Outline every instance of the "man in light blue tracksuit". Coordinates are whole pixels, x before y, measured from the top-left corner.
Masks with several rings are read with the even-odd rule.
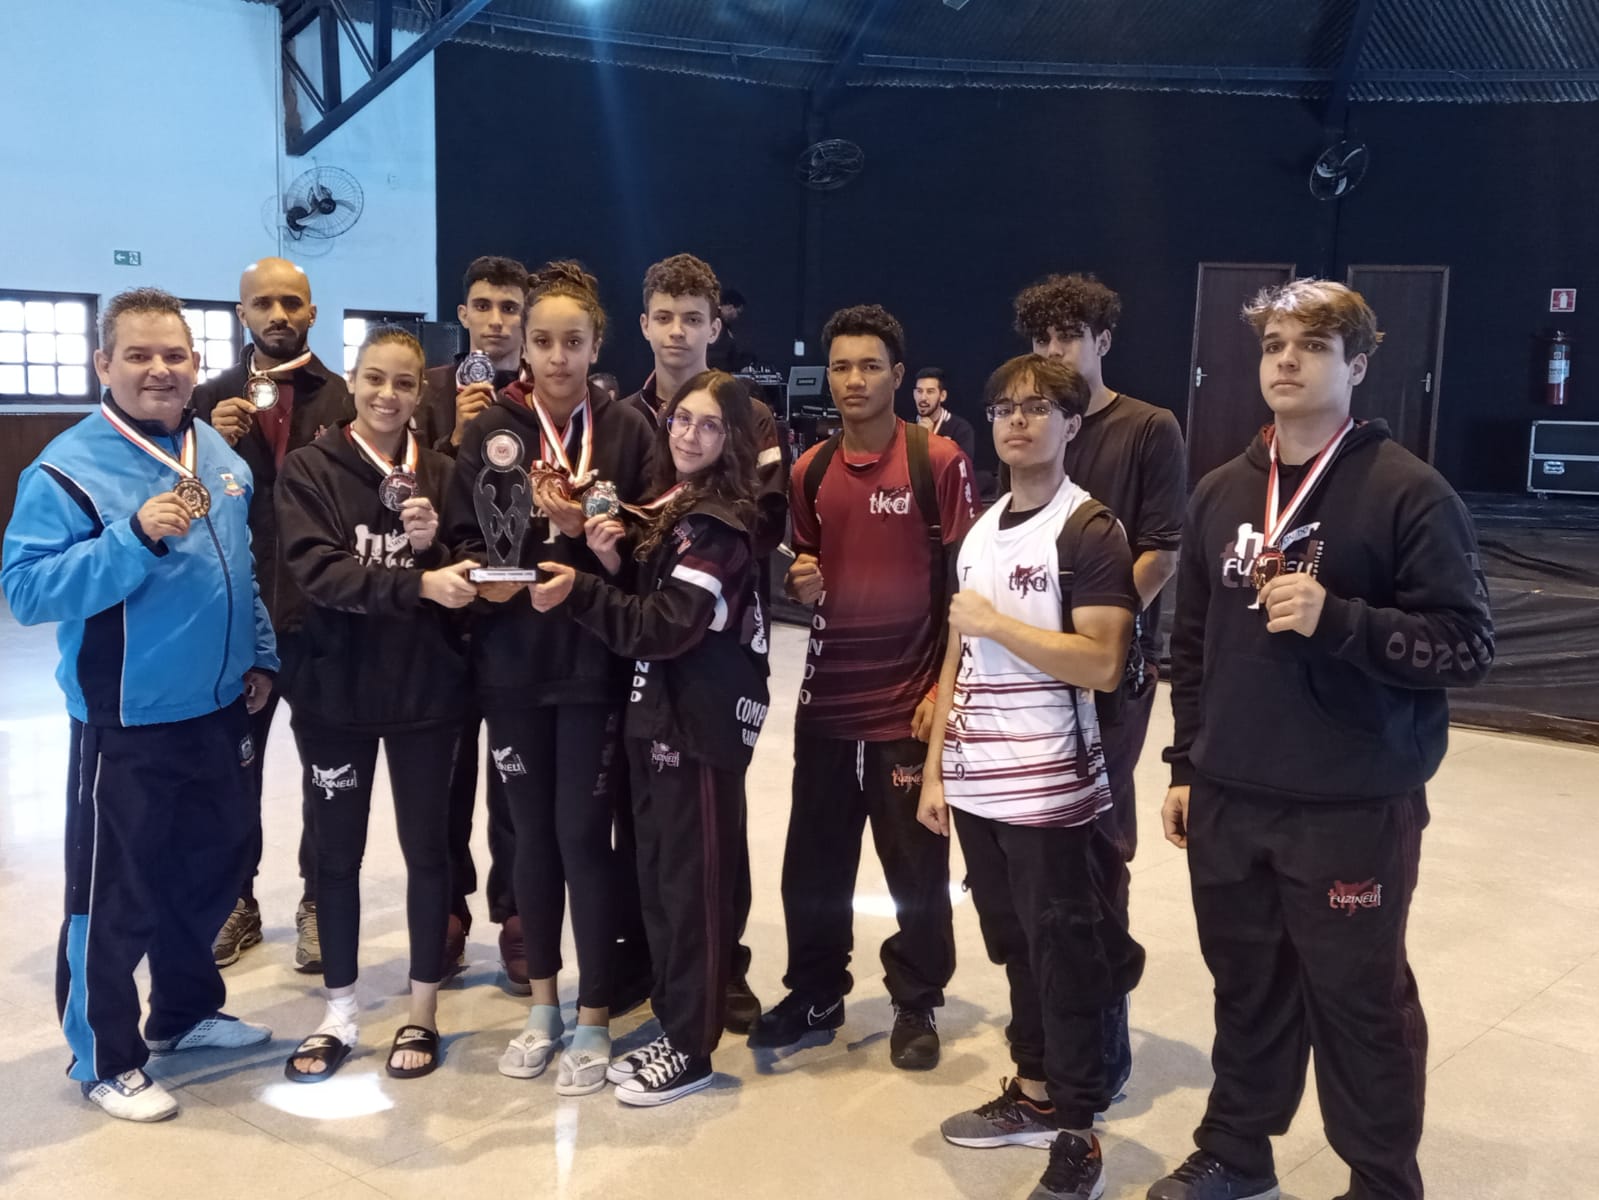
[[[61,661],[57,674],[72,719],[66,833],[66,910],[58,957],[58,1008],[83,1094],[113,1116],[146,1122],[173,1116],[177,1102],[142,1070],[151,1052],[242,1046],[268,1040],[271,1032],[220,1013],[226,992],[210,948],[238,893],[258,806],[248,780],[254,754],[247,713],[265,703],[278,663],[273,635],[255,583],[247,523],[252,476],[222,437],[188,410],[199,367],[178,299],[143,287],[114,297],[105,311],[95,366],[106,393],[100,409],[55,439],[20,477],[15,512],[5,534],[0,581],[15,616],[24,624],[57,622]],[[150,1013],[141,1038],[134,969],[148,954],[151,979]]]

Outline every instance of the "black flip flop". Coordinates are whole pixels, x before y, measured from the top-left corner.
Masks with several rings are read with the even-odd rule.
[[[352,1048],[337,1037],[327,1034],[313,1034],[302,1040],[285,1063],[285,1075],[291,1081],[301,1083],[317,1083],[331,1078],[352,1052]],[[295,1059],[311,1058],[326,1065],[320,1072],[308,1072],[297,1069],[294,1065]]]
[[[441,1056],[439,1035],[436,1031],[408,1023],[397,1031],[385,1064],[388,1076],[398,1079],[418,1078],[432,1073],[438,1065]],[[431,1054],[431,1058],[425,1065],[413,1068],[398,1068],[393,1065],[394,1054],[402,1049],[423,1050]]]

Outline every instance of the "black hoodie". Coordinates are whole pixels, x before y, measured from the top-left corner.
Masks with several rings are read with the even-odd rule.
[[[543,615],[532,608],[529,596],[524,592],[499,605],[480,600],[474,607],[471,639],[476,685],[486,710],[567,703],[615,704],[626,694],[627,665],[590,633],[575,626],[567,604]],[[483,465],[482,448],[487,437],[507,428],[517,434],[524,447],[523,469],[540,456],[541,428],[536,415],[522,398],[523,384],[514,384],[465,428],[445,504],[442,535],[458,557],[489,563],[472,496]],[[591,385],[590,398],[594,428],[592,465],[600,479],[614,483],[621,501],[638,505],[646,496],[653,454],[653,432],[643,414]],[[604,573],[583,537],[572,538],[555,531],[535,509],[516,565],[531,567],[542,561],[562,562],[589,573]]]
[[[1191,497],[1183,537],[1171,647],[1174,744],[1166,753],[1175,786],[1190,783],[1196,773],[1238,787],[1312,801],[1383,798],[1410,791],[1432,777],[1447,747],[1447,688],[1479,683],[1493,661],[1493,627],[1473,527],[1463,503],[1438,473],[1391,440],[1384,421],[1368,421],[1355,428],[1281,540],[1289,571],[1311,569],[1328,594],[1316,629],[1309,639],[1295,632],[1268,633],[1249,578],[1254,546],[1237,544],[1263,525],[1269,462],[1267,443],[1258,435],[1246,452],[1204,477]],[[1305,469],[1284,467],[1285,501]]]
[[[261,595],[278,633],[298,631],[302,623],[303,598],[282,570],[282,551],[275,517],[274,494],[280,468],[258,420],[233,448],[250,468],[254,482],[249,517],[253,552]],[[288,453],[309,445],[326,430],[356,415],[345,380],[314,356],[291,376],[294,398],[289,418]],[[191,404],[200,418],[210,424],[215,407],[226,398],[242,396],[248,377],[248,360],[244,359],[196,387]]]
[[[631,593],[581,572],[566,606],[579,624],[594,632],[612,651],[635,660],[626,718],[626,736],[659,742],[719,769],[741,771],[747,767],[768,709],[767,628],[758,596],[751,534],[727,506],[715,498],[703,498],[681,518],[640,567]]]
[[[305,659],[282,684],[297,727],[383,734],[459,722],[469,699],[464,651],[458,636],[459,619],[420,595],[421,576],[451,560],[441,532],[427,552],[412,554],[399,514],[383,506],[378,493],[383,474],[362,456],[347,434],[348,422],[285,457],[276,492],[276,514],[287,572],[305,595]],[[423,447],[418,460],[418,493],[440,506],[453,466],[448,458]]]

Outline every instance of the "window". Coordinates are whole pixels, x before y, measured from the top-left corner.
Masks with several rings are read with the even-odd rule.
[[[184,304],[184,316],[193,336],[195,348],[201,358],[200,381],[208,381],[237,362],[242,351],[242,334],[234,305],[218,302],[186,300]]]
[[[354,369],[357,353],[371,326],[387,324],[399,325],[419,338],[425,314],[368,310],[345,310],[343,325],[343,370],[347,373]]]
[[[88,404],[96,398],[98,388],[92,373],[92,354],[96,346],[95,330],[97,298],[89,295],[9,290],[0,291],[0,400]]]

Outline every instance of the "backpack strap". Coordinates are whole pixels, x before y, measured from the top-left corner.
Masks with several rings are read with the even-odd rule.
[[[1062,618],[1064,631],[1072,632],[1070,616],[1072,587],[1075,561],[1084,530],[1102,512],[1108,511],[1106,506],[1089,497],[1077,506],[1065,521],[1057,538],[1058,576],[1063,608]]]
[[[823,443],[807,467],[801,481],[802,491],[808,508],[814,519],[816,511],[816,501],[822,481],[832,461],[842,444],[843,434],[840,432],[833,435]]]
[[[1057,539],[1058,577],[1062,600],[1062,629],[1067,632],[1074,632],[1071,621],[1071,599],[1075,560],[1084,530],[1102,512],[1109,512],[1106,506],[1090,498],[1077,507],[1067,519]],[[1095,691],[1094,698],[1101,727],[1120,723],[1125,705],[1124,693],[1129,676],[1142,673],[1142,656],[1139,646],[1141,615],[1135,614],[1133,632],[1123,673],[1123,681],[1111,692]]]
[[[948,573],[947,550],[943,537],[942,520],[932,468],[929,432],[918,423],[906,422],[905,426],[908,473],[914,497],[927,530],[930,568],[929,595],[939,624],[943,626],[947,603]],[[941,639],[939,649],[942,658],[943,645]]]

